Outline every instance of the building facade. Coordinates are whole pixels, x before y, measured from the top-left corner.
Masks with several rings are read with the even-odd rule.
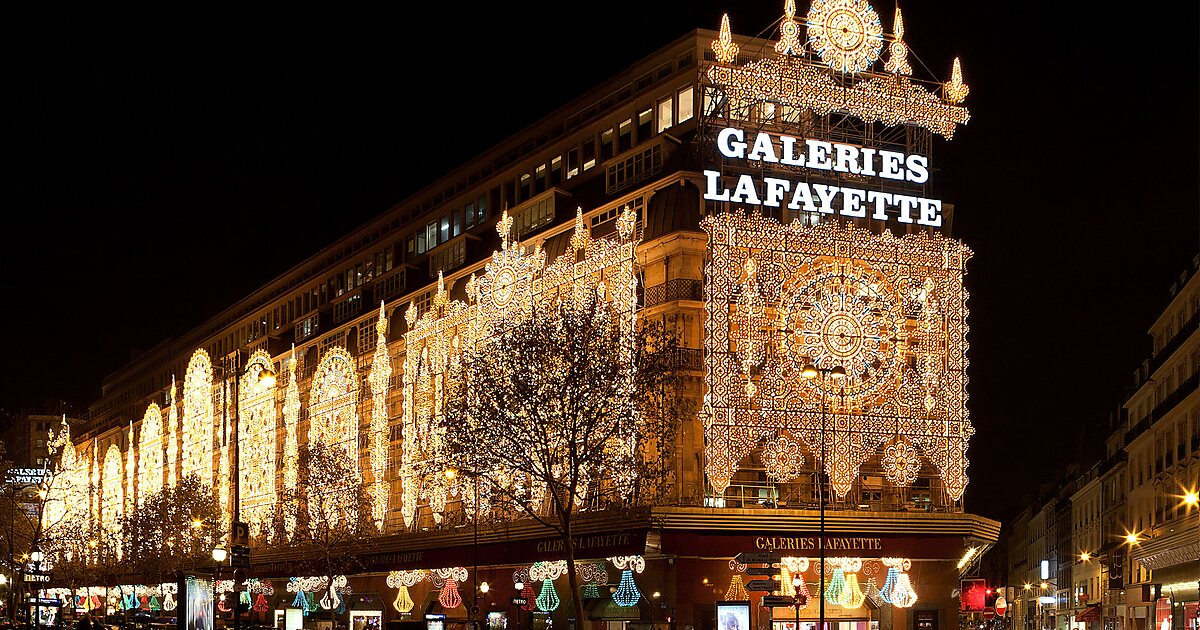
[[[248,575],[274,586],[258,614],[289,608],[378,611],[383,619],[551,625],[660,624],[713,629],[719,600],[746,603],[745,629],[798,630],[814,627],[822,596],[826,615],[844,630],[956,627],[959,562],[995,542],[999,523],[964,512],[968,439],[965,265],[972,252],[949,235],[954,207],[936,199],[929,172],[936,137],[949,138],[968,118],[959,62],[944,85],[912,79],[898,10],[886,35],[874,8],[836,0],[816,3],[803,19],[788,1],[778,39],[762,40],[702,29],[683,37],[423,190],[177,340],[165,343],[108,377],[85,425],[55,436],[67,452],[65,492],[76,493],[56,518],[118,535],[119,517],[154,492],[193,474],[216,489],[221,507],[250,524],[254,559]],[[586,292],[602,292],[620,314],[622,330],[660,321],[682,338],[679,361],[691,374],[684,392],[698,410],[679,430],[670,491],[648,503],[584,511],[575,541],[586,610],[567,611],[562,546],[545,526],[482,506],[437,447],[455,353],[527,309]],[[338,483],[369,489],[371,520],[380,533],[356,555],[358,571],[332,583],[312,577],[305,559],[271,537],[281,495],[299,490],[298,451],[318,442],[342,453],[355,472]],[[738,554],[765,554],[782,576],[777,595],[813,594],[806,607],[766,606]],[[865,39],[841,42],[833,23],[850,17],[862,23]],[[829,556],[822,579],[816,557],[823,548]],[[459,592],[486,582],[490,591]]]

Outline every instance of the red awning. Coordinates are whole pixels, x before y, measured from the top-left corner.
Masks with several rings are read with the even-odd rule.
[[[1091,622],[1100,620],[1100,605],[1091,605],[1075,615],[1075,622]]]

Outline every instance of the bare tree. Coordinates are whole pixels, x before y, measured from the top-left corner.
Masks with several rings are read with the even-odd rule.
[[[357,472],[342,449],[319,443],[301,446],[298,459],[299,481],[296,488],[284,492],[278,507],[279,515],[268,538],[285,541],[293,547],[307,551],[308,555],[320,558],[320,574],[326,578],[327,594],[335,598],[336,576],[351,573],[358,569],[358,555],[363,544],[378,534],[372,516],[372,497],[362,483],[346,482],[357,478]],[[296,526],[289,537],[284,522],[290,520]]]
[[[594,291],[584,291],[549,308],[536,309],[512,323],[504,324],[464,354],[452,377],[443,421],[448,458],[460,464],[467,476],[480,483],[492,510],[522,513],[555,532],[562,541],[575,614],[582,614],[573,543],[576,519],[583,509],[620,509],[650,501],[670,484],[676,439],[685,399],[676,394],[680,377],[677,340],[660,325],[646,326],[635,336],[624,334],[619,315]]]
[[[211,561],[211,551],[224,534],[222,527],[222,512],[212,489],[192,473],[181,479],[177,485],[166,487],[145,497],[140,504],[126,512],[121,521],[121,529],[124,534],[123,555],[128,570],[153,582],[172,581],[177,572],[194,569]]]

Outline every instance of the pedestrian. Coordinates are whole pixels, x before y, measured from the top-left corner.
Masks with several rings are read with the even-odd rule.
[[[92,621],[89,614],[85,613],[76,623],[76,630],[96,630],[95,625]]]

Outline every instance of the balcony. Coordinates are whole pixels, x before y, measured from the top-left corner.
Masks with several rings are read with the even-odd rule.
[[[1149,417],[1150,422],[1152,423],[1168,413],[1185,398],[1197,389],[1200,384],[1200,371],[1196,371],[1187,379],[1183,381],[1170,393],[1163,398],[1154,408]]]
[[[672,279],[664,283],[644,288],[641,305],[648,307],[679,300],[703,301],[703,280],[685,279]]]
[[[1200,315],[1194,315],[1191,319],[1184,323],[1174,336],[1163,345],[1151,358],[1149,362],[1149,370],[1152,373],[1160,367],[1164,361],[1170,357],[1182,344],[1194,332],[1200,327]]]

